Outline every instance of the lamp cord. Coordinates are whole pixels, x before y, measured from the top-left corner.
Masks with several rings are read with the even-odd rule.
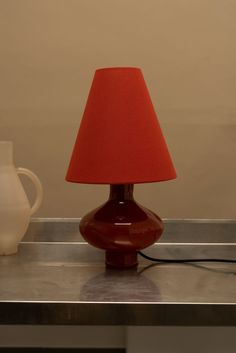
[[[184,263],[203,262],[217,262],[232,263],[236,263],[236,259],[223,259],[215,258],[217,259],[210,258],[206,258],[200,259],[202,258],[196,259],[160,259],[149,256],[140,251],[138,251],[138,254],[148,260],[153,261],[151,262],[169,263]]]

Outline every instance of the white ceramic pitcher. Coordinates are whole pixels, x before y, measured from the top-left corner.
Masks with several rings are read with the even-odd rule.
[[[36,175],[30,170],[23,168],[15,168],[13,162],[13,143],[10,141],[0,141],[0,255],[9,255],[17,252],[18,246],[26,231],[30,221],[30,217],[39,207],[42,201],[43,192],[41,183]],[[32,180],[36,188],[36,200],[33,206],[31,207],[20,180],[17,174],[25,174]]]

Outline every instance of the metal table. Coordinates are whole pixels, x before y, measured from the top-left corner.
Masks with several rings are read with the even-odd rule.
[[[236,325],[236,264],[228,263],[160,264],[149,267],[150,262],[140,257],[138,269],[132,270],[106,270],[104,263],[104,253],[84,242],[79,233],[79,219],[33,219],[16,255],[0,257],[0,324],[61,325],[122,325],[231,326]],[[165,232],[160,241],[144,252],[152,256],[172,259],[206,257],[236,258],[236,220],[165,220]]]

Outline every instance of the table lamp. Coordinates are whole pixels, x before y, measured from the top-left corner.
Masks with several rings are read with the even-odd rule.
[[[108,201],[83,217],[80,222],[80,231],[87,242],[94,246],[105,250],[106,256],[106,265],[111,268],[117,268],[121,269],[130,268],[137,265],[137,252],[149,246],[158,240],[163,231],[163,224],[161,219],[153,212],[135,202],[133,195],[133,184],[164,181],[176,178],[176,173],[152,103],[141,70],[134,67],[117,67],[113,68],[104,68],[96,70],[72,154],[66,177],[66,180],[70,182],[92,184],[110,184],[110,192]]]

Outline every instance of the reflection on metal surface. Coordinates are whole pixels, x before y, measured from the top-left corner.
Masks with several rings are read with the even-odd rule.
[[[84,285],[81,289],[80,296],[80,301],[108,302],[131,302],[141,302],[145,299],[146,302],[150,302],[161,301],[161,296],[157,284],[153,283],[152,280],[137,272],[137,269],[131,269],[126,271],[112,270],[107,270],[101,274],[95,276],[89,279]]]

